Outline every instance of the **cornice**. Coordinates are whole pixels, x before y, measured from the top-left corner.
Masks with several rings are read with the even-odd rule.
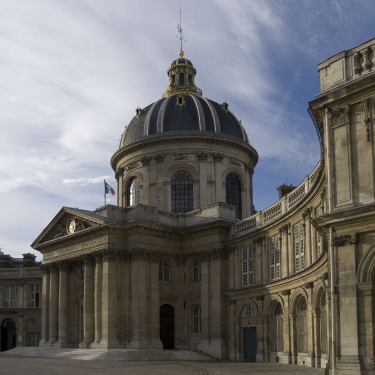
[[[250,155],[254,162],[253,167],[258,163],[258,153],[252,146],[240,140],[219,134],[214,134],[210,135],[206,134],[174,134],[166,134],[150,136],[130,144],[131,145],[124,146],[115,152],[111,159],[111,165],[114,171],[116,171],[117,163],[124,157],[140,149],[147,148],[151,146],[160,144],[165,145],[165,143],[197,142],[203,142],[211,144],[225,144],[242,150]]]

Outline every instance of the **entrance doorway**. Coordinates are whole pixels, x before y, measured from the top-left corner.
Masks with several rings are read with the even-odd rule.
[[[256,362],[257,345],[256,334],[256,327],[252,327],[248,328],[244,328],[244,337],[245,357],[245,361],[248,362]]]
[[[10,350],[16,347],[16,325],[14,321],[10,319],[5,319],[1,325],[1,351],[5,351]]]
[[[174,309],[170,304],[165,304],[160,307],[160,339],[163,345],[163,349],[174,349]]]

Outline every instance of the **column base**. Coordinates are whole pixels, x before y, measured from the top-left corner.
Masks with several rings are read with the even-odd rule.
[[[343,356],[338,360],[337,365],[337,369],[339,370],[339,374],[351,374],[355,375],[358,374],[362,374],[364,369],[362,365],[358,356]]]
[[[53,346],[53,347],[60,348],[72,348],[72,344],[67,340],[58,340]]]
[[[122,346],[117,339],[102,339],[100,342],[100,343],[95,342],[90,344],[88,347],[94,349],[104,349],[119,348],[123,348],[123,344]]]
[[[53,347],[54,345],[57,341],[57,339],[51,339],[46,343],[45,347]]]
[[[84,339],[79,345],[79,348],[82,349],[88,349],[93,341],[93,340],[88,339]]]
[[[48,340],[47,342],[45,339],[41,339],[39,343],[39,347],[47,347]]]

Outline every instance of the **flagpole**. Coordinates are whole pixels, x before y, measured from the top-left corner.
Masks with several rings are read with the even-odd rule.
[[[106,204],[106,197],[105,188],[104,191],[104,207]],[[105,179],[104,181],[104,188],[105,186]]]

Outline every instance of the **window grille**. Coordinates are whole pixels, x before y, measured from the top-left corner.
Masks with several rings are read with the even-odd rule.
[[[269,252],[270,276],[270,280],[272,280],[280,278],[280,256],[279,241],[279,237],[280,236],[276,235],[274,236],[269,238]]]
[[[15,307],[15,286],[13,285],[7,285],[9,286],[5,286],[4,301],[4,307],[7,308],[11,307]]]
[[[30,285],[30,306],[31,308],[35,308],[40,307],[40,287],[37,283],[36,285]]]
[[[241,219],[242,215],[241,188],[240,180],[239,180],[237,176],[231,173],[229,173],[226,178],[226,203],[233,205],[236,207],[236,217],[240,219]]]
[[[128,187],[127,195],[128,197],[128,206],[132,206],[140,203],[140,183],[138,178],[134,178],[129,182]]]
[[[254,283],[253,266],[253,251],[252,246],[242,249],[242,285],[245,286],[251,285]]]
[[[159,280],[162,281],[171,281],[170,272],[170,266],[169,262],[165,259],[161,259],[159,263]]]
[[[188,212],[193,211],[193,180],[191,174],[185,171],[178,171],[172,176],[171,185],[171,198],[172,212],[179,213],[184,213]]]
[[[304,227],[302,221],[294,226],[294,241],[295,263],[295,272],[298,272],[304,269],[305,264],[304,259]]]
[[[193,308],[193,315],[192,333],[201,333],[201,310],[200,306],[197,306]]]
[[[193,265],[192,280],[192,281],[196,282],[201,280],[201,263],[199,259],[198,258],[194,261]]]

